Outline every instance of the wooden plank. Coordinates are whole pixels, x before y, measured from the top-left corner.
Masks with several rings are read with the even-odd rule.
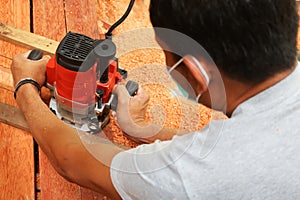
[[[96,14],[92,12],[95,7],[95,1],[93,6],[89,1],[76,1],[78,2],[70,1],[65,3],[62,1],[46,1],[42,2],[33,1],[34,19],[34,26],[33,28],[38,35],[17,28],[0,22],[0,38],[3,40],[8,41],[14,44],[24,46],[28,48],[35,48],[40,49],[49,54],[53,55],[58,44],[55,40],[60,41],[66,33],[64,10],[64,5],[66,5],[66,15],[67,15],[69,31],[72,31],[82,33],[94,38],[98,38],[99,36],[96,18]],[[41,168],[39,185],[41,192],[40,197],[43,199],[55,199],[63,196],[67,199],[81,199],[81,192],[83,192],[84,199],[89,196],[92,199],[103,197],[103,195],[97,194],[91,191],[81,188],[74,184],[68,183],[57,174],[49,163],[45,155],[41,152],[40,157],[40,170]],[[6,65],[1,68],[1,75],[2,83],[8,83],[7,88],[13,89],[12,82],[12,78],[9,71],[4,69],[2,69],[8,66]],[[7,119],[3,122],[12,124],[11,119]],[[13,122],[13,125],[22,128],[19,124]],[[90,23],[91,21],[96,22],[89,26],[85,26]],[[77,16],[82,16],[82,14],[87,17],[79,18]],[[50,10],[54,10],[58,12],[47,12]],[[2,112],[8,113],[7,108]],[[9,66],[12,60],[8,60]],[[71,18],[76,17],[77,21]],[[82,7],[87,8],[85,11]],[[85,15],[90,12],[89,16]],[[43,13],[50,13],[46,15]],[[49,38],[54,40],[47,39]]]
[[[85,34],[91,37],[95,36],[97,31],[97,22],[92,26],[90,25],[96,17],[92,11],[92,7],[89,1],[78,1],[80,0],[72,1],[55,0],[37,1],[37,0],[33,2],[33,9],[34,33],[55,40],[60,41],[65,35],[67,31],[66,23],[69,31]],[[59,175],[56,172],[49,162],[45,154],[40,150],[39,156],[40,160],[40,177],[39,186],[41,191],[40,195],[40,199],[44,200],[61,199],[71,200],[90,199],[98,199],[96,197],[102,196],[91,191],[80,187],[80,186],[68,182]]]
[[[45,156],[41,152],[40,156],[41,160],[40,159],[41,166],[40,164],[41,171],[43,171],[39,184],[42,191],[42,199],[99,199],[103,198],[102,195],[93,192],[79,187],[73,184],[69,184],[58,175],[51,166],[48,162]],[[34,17],[34,24],[40,23],[40,25],[34,27],[34,31],[42,31],[38,34],[54,39],[63,32],[58,29],[54,29],[55,24],[59,23],[61,14],[56,7],[61,1],[56,1],[54,2],[49,0],[40,2],[36,0],[34,3],[34,9],[37,13],[42,10],[48,14],[42,13],[37,14]],[[65,11],[67,17],[66,24],[68,24],[68,29],[75,32],[79,32],[96,38],[97,34],[94,32],[95,36],[93,36],[93,31],[90,30],[97,30],[92,27],[90,28],[84,26],[93,26],[98,23],[93,23],[90,21],[83,23],[81,18],[86,19],[90,19],[85,15],[89,15],[89,13],[85,13],[86,11],[84,6],[89,2],[85,1],[83,2],[77,1],[65,0],[66,4]],[[103,16],[101,21],[104,22],[106,21],[106,17],[114,15],[117,20],[124,12],[119,12],[118,15],[114,12],[106,12]],[[103,4],[111,5],[112,3],[107,0],[98,1],[98,8]],[[136,12],[142,10],[136,7],[136,11],[132,13],[143,13],[148,14],[145,12]],[[128,28],[127,24],[123,24],[123,32]],[[128,59],[124,59],[124,63],[127,62],[129,63],[133,60],[129,58]],[[135,28],[136,23],[133,21],[131,21],[131,25]],[[135,64],[141,62],[138,59],[139,62],[134,63],[133,61],[131,64]],[[39,9],[38,6],[42,6],[43,9]],[[49,10],[54,11],[49,14]],[[122,6],[122,9],[125,9],[125,6]],[[42,16],[43,19],[37,19]],[[50,18],[46,17],[51,14]],[[79,5],[83,6],[81,9]],[[64,6],[57,6],[60,8]],[[113,10],[117,8],[110,8]],[[92,19],[95,17],[89,17]],[[63,26],[61,23],[59,26]],[[122,26],[121,28],[118,30],[122,30]],[[78,28],[79,31],[75,30]],[[104,11],[102,7],[100,8]],[[146,55],[149,57],[149,54]],[[142,15],[139,17],[143,17]],[[53,26],[52,21],[54,24]],[[139,58],[141,57],[137,56]],[[175,116],[177,118],[179,117]]]
[[[98,29],[97,12],[97,1],[95,0],[65,0],[66,23],[67,27],[67,31],[71,31],[83,34],[95,39],[99,39],[100,38],[100,34]],[[92,191],[84,188],[80,188],[81,194],[81,199],[87,200],[89,199],[93,199],[95,200],[104,198],[104,196],[95,192]],[[104,0],[103,3],[105,2]]]
[[[33,141],[31,135],[19,129],[0,123],[0,152],[1,156],[0,169],[0,199],[35,199],[34,171],[34,164]],[[0,40],[0,63],[1,67],[0,76],[0,102],[15,106],[16,104],[13,98],[12,87],[12,79],[9,71],[12,56],[17,53],[24,52],[24,49],[4,41]],[[0,0],[0,21],[17,27],[27,31],[30,31],[30,8],[29,1],[25,0],[16,1],[12,0]]]
[[[22,0],[18,1],[8,0],[1,0],[0,3],[1,7],[0,12],[0,22],[4,23],[9,24],[23,30],[28,31],[30,30],[30,8],[29,1]],[[17,47],[14,45],[1,39],[0,40],[0,54],[5,57],[8,58],[12,58],[15,54],[23,52],[26,49]],[[1,27],[0,30],[3,30],[3,27]],[[2,64],[2,60],[0,60],[1,62]]]
[[[0,199],[34,199],[34,193],[35,195],[34,186],[34,173],[33,142],[32,138],[29,134],[25,135],[23,131],[4,124],[0,123],[0,136],[1,140],[0,145],[1,158],[0,167],[1,170],[0,175]]]
[[[42,50],[45,54],[54,55],[57,47],[58,46],[58,42],[53,40],[48,39],[48,38],[31,33],[25,30],[20,29],[10,25],[0,22],[0,39],[15,44],[19,46],[23,46],[29,49],[33,49],[33,48]]]
[[[14,106],[13,106],[0,102],[0,122],[14,127],[17,128],[21,129],[25,131],[29,131],[29,129],[26,121],[23,114],[19,109]]]
[[[66,23],[67,27],[67,31],[72,31],[86,35],[95,39],[100,38],[100,34],[98,29],[97,12],[96,14],[97,8],[97,1],[95,0],[65,0]],[[104,3],[106,2],[102,0],[103,4]]]
[[[68,200],[69,199],[101,199],[108,199],[103,195],[84,188],[82,188],[77,185],[66,182],[61,176],[57,174],[53,167],[51,166],[46,158],[46,155],[42,152],[40,152],[40,157],[45,158],[41,160],[43,162],[42,169],[42,174],[38,174],[38,179],[37,188],[42,191],[38,195],[38,199],[54,199],[52,198],[64,195],[64,199]],[[23,114],[19,108],[0,102],[0,125],[2,122],[4,127],[9,125],[22,130],[30,131],[26,121]],[[51,187],[48,190],[44,190],[45,186]],[[119,145],[124,149],[128,149],[127,147]],[[16,134],[17,134],[18,130],[15,130]],[[41,175],[43,180],[41,183]],[[5,90],[9,93],[10,91]],[[1,131],[1,125],[0,128]]]
[[[39,177],[42,176],[42,184],[40,178],[39,179],[38,187],[41,191],[38,199],[53,199],[53,197],[58,197],[63,195],[64,199],[68,200],[78,199],[78,200],[83,199],[105,199],[105,196],[87,189],[82,188],[74,184],[68,183],[59,175],[56,172],[52,166],[50,165],[43,152],[40,152],[40,157],[44,158],[40,161],[44,164],[42,164],[42,174],[39,175]],[[9,125],[22,130],[29,131],[27,123],[22,112],[17,107],[13,106],[0,102],[0,124],[5,123],[0,128],[5,126],[5,128]],[[47,193],[44,192],[44,187],[50,187]],[[13,134],[17,134],[21,131],[16,130]],[[0,185],[1,187],[1,180]]]
[[[2,123],[0,123],[0,152],[1,156],[0,169],[0,199],[34,199],[35,194],[34,183],[33,140],[31,135],[21,130]],[[15,105],[12,92],[5,89],[0,88],[0,102],[4,102],[11,105]],[[17,109],[14,109],[9,112],[12,115],[6,117],[5,121],[9,121],[14,113],[18,116],[20,116]],[[19,124],[16,126],[24,128],[26,126],[23,124]],[[2,116],[3,109],[2,105],[0,111]],[[17,122],[19,120],[16,116]],[[7,113],[6,111],[3,112]]]
[[[66,200],[79,200],[81,199],[81,195],[80,186],[71,183],[67,181],[58,174],[52,166],[48,160],[46,156],[40,148],[39,154],[40,162],[40,184],[40,199],[43,200],[63,199]]]
[[[64,37],[66,33],[64,4],[64,0],[49,0],[43,1],[33,0],[33,27],[34,33],[55,40],[60,41]],[[68,200],[70,199],[79,200],[81,196],[80,193],[80,187],[65,180],[56,172],[41,149],[39,147],[39,186],[40,192],[39,197],[41,200],[64,199]]]
[[[61,41],[66,34],[66,22],[65,15],[64,0],[48,0],[42,1],[34,0],[33,3],[33,28],[34,34],[37,34],[59,42],[57,42],[57,44]],[[56,46],[54,51],[54,53],[56,49],[58,45],[57,45]]]
[[[0,0],[1,9],[0,10],[0,22],[7,23],[17,27],[21,29],[29,31],[30,27],[30,20],[29,13],[30,11],[29,6],[29,2],[20,3],[12,0]],[[11,63],[11,59],[15,54],[20,53],[26,51],[24,48],[16,47],[16,45],[14,45],[8,42],[2,40],[0,35],[0,63],[1,67],[8,68],[9,70]],[[1,87],[2,87],[6,88],[10,90],[12,85],[7,85],[12,83],[11,79],[7,73],[1,77],[0,81]],[[2,32],[2,28],[0,28],[0,32]],[[1,76],[3,72],[0,72]],[[11,80],[8,83],[7,80]]]

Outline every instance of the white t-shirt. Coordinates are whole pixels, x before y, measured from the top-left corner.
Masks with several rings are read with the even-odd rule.
[[[293,73],[279,83],[255,96],[239,105],[229,120],[213,121],[201,131],[181,136],[175,136],[172,140],[163,142],[158,141],[152,144],[140,146],[134,149],[117,154],[114,158],[111,167],[111,176],[114,186],[123,199],[205,199],[287,199],[300,199],[300,67],[297,67]]]

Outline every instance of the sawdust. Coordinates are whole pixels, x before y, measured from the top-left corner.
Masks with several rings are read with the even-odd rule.
[[[176,86],[174,82],[168,78],[165,68],[165,58],[162,50],[156,49],[139,49],[120,56],[119,59],[120,66],[129,71],[128,80],[132,80],[138,82],[141,87],[150,94],[150,101],[147,110],[146,119],[152,123],[164,125],[165,127],[184,130],[190,132],[200,130],[213,119],[227,119],[224,115],[218,112],[213,111],[205,106],[183,99],[178,98],[173,96],[171,92]],[[105,3],[98,1],[98,23],[100,32],[105,33],[108,29],[125,11],[130,0],[116,1],[112,1],[106,0]],[[136,0],[132,11],[126,21],[117,28],[113,33],[116,35],[121,33],[139,28],[152,27],[150,22],[148,9],[149,1]],[[110,117],[111,122],[105,127],[104,131],[111,140],[115,142],[126,146],[133,147],[137,146],[138,144],[128,139],[118,126],[112,117]],[[116,48],[119,48],[118,43]],[[143,35],[142,37],[147,37]],[[151,35],[146,36],[151,37]],[[125,41],[119,43],[127,42]]]

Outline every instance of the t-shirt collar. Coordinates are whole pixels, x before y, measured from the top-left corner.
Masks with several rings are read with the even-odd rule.
[[[245,101],[238,106],[234,111],[232,115],[232,117],[234,117],[238,115],[246,113],[249,114],[253,114],[259,112],[268,110],[277,105],[282,104],[294,95],[300,93],[300,65],[298,61],[298,64],[294,71],[285,78],[271,87],[265,90]]]

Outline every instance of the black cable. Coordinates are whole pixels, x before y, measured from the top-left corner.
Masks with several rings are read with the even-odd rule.
[[[126,11],[122,17],[115,23],[113,24],[105,35],[106,35],[106,38],[110,38],[112,35],[112,31],[124,21],[128,16],[129,15],[132,8],[134,4],[135,0],[131,0],[129,5]]]

